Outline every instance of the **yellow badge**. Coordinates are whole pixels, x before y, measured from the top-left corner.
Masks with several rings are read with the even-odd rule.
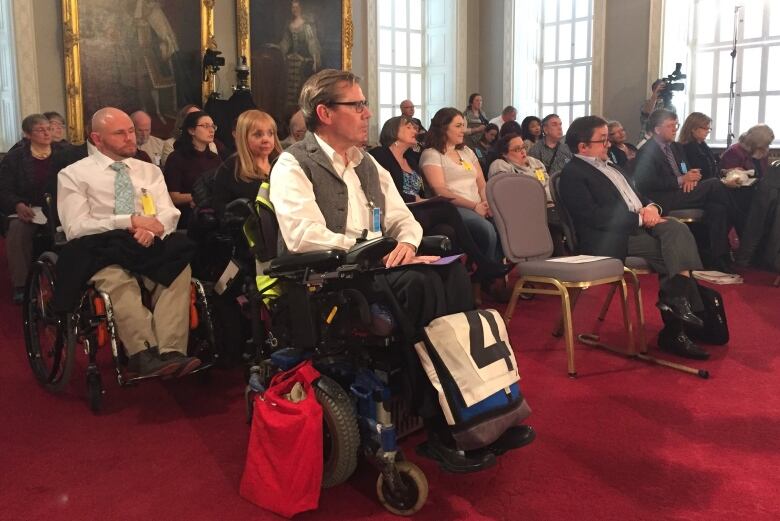
[[[544,184],[545,180],[545,178],[544,173],[542,169],[536,169],[535,171],[535,175],[540,183]]]
[[[153,198],[150,195],[145,188],[141,188],[141,201],[143,213],[144,216],[156,216],[156,209]]]
[[[471,163],[468,161],[464,160],[463,159],[462,164],[465,170],[470,171],[474,168],[473,167]]]

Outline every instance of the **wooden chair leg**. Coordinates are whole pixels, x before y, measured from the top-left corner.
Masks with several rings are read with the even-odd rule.
[[[639,353],[647,353],[647,348],[644,313],[641,292],[641,287],[639,279],[636,273],[630,270],[631,282],[633,288],[634,302],[636,318],[637,336],[637,348]]]
[[[567,361],[568,377],[575,378],[577,374],[575,364],[572,315],[573,301],[576,300],[576,296],[580,291],[576,291],[571,299],[569,292],[565,287],[558,288],[561,292],[562,318],[564,336],[567,355]]]
[[[600,312],[598,316],[598,321],[604,321],[605,318],[611,304],[611,302],[617,289],[617,285],[611,285],[608,292],[607,296],[603,304]]]

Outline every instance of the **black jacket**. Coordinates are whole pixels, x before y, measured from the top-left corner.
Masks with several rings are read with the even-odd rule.
[[[638,191],[645,196],[659,203],[665,208],[673,209],[679,207],[678,200],[683,196],[683,192],[678,182],[677,178],[662,149],[654,139],[650,139],[645,145],[640,148],[633,164],[634,170],[633,175]],[[671,148],[677,164],[689,163],[681,144],[673,141]]]
[[[623,259],[627,256],[629,236],[637,232],[639,228],[639,219],[637,214],[630,211],[617,188],[602,172],[578,157],[573,157],[562,170],[559,183],[559,194],[564,206],[568,212],[574,225],[578,241],[578,253],[607,256]],[[637,192],[643,207],[652,202]],[[620,168],[616,167],[626,178],[633,188],[632,180]]]
[[[56,266],[56,284],[52,307],[55,312],[62,313],[72,311],[78,306],[80,296],[92,276],[105,267],[116,264],[127,270],[147,277],[157,283],[169,286],[189,263],[194,251],[194,244],[182,234],[173,233],[162,240],[156,239],[153,245],[148,248],[139,245],[127,230],[114,230],[97,234],[89,235],[69,241],[59,254]]]
[[[43,193],[38,193],[34,183],[34,160],[31,153],[29,142],[25,142],[22,146],[16,147],[7,154],[0,163],[0,213],[11,214],[16,212],[15,206],[21,202],[30,205],[43,205]],[[45,192],[53,194],[56,187],[56,174],[54,156],[61,150],[58,145],[52,144],[52,156],[50,166],[49,178],[43,188]]]
[[[718,162],[709,146],[705,142],[699,143],[692,141],[683,145],[684,153],[688,161],[687,165],[689,169],[699,168],[703,179],[714,178],[720,178],[720,172],[718,166]]]
[[[415,198],[403,192],[403,172],[398,162],[388,148],[381,146],[377,146],[368,151],[377,161],[382,167],[389,171],[396,187],[405,202],[415,202]],[[403,155],[409,165],[414,171],[419,173],[419,162],[420,154],[414,152],[411,148]],[[420,197],[425,197],[425,193],[419,193]]]

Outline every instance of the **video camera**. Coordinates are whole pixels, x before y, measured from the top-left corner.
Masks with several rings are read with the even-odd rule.
[[[681,80],[688,78],[681,70],[682,64],[677,61],[675,70],[668,76],[659,80],[663,82],[665,86],[663,90],[660,91],[660,97],[664,99],[664,101],[668,103],[675,91],[683,91],[686,85]]]

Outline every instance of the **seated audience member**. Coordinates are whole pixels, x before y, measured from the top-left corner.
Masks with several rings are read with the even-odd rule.
[[[498,135],[499,130],[497,126],[491,123],[486,126],[481,138],[478,143],[474,151],[480,163],[483,173],[487,173],[488,163],[488,159],[490,152],[493,148]]]
[[[137,144],[137,148],[147,154],[153,164],[160,166],[164,144],[163,140],[151,134],[152,121],[150,116],[146,112],[139,110],[131,114],[131,118],[134,124],[135,128]]]
[[[171,137],[165,140],[160,161],[160,168],[163,168],[169,155],[173,152],[175,142],[181,135],[182,129],[182,125],[186,116],[191,113],[203,110],[195,104],[188,104],[181,108],[177,114],[177,115]],[[219,144],[216,140],[209,144],[209,149],[215,154],[223,154],[224,152],[219,149]]]
[[[773,206],[763,179],[769,169],[769,149],[775,137],[771,128],[763,123],[752,127],[738,137],[738,142],[729,147],[721,156],[719,166],[722,171],[737,168],[744,170],[753,170],[759,181],[748,187],[731,186],[738,210],[737,229],[740,236],[740,246],[735,259],[737,264],[743,266],[749,265],[760,246],[768,227],[767,222],[773,222]]]
[[[465,119],[466,126],[465,133],[465,144],[473,150],[478,144],[486,127],[489,122],[486,116],[482,110],[483,98],[479,93],[473,93],[469,96],[468,105],[462,114]]]
[[[212,197],[212,203],[217,216],[221,217],[224,213],[224,208],[230,201],[240,198],[246,198],[253,202],[257,195],[261,182],[268,179],[273,163],[282,151],[276,132],[276,124],[271,116],[259,110],[249,110],[242,113],[237,119],[235,137],[237,152],[228,158],[218,169],[215,176]]]
[[[401,115],[409,117],[414,124],[417,128],[417,141],[419,142],[424,139],[424,136],[427,131],[420,120],[414,117],[415,111],[415,104],[409,99],[402,101],[400,105]]]
[[[519,133],[525,142],[527,151],[540,139],[542,132],[541,120],[535,116],[528,116],[522,120],[522,121]]]
[[[406,115],[391,118],[383,125],[380,135],[380,146],[373,148],[369,152],[383,168],[389,172],[397,189],[406,203],[423,202],[426,196],[425,184],[419,168],[419,154],[413,151],[416,144],[416,126]],[[464,252],[477,266],[476,278],[488,279],[503,275],[505,271],[504,266],[485,256],[471,236],[455,206],[447,201],[429,201],[425,204],[409,206],[412,214],[421,225],[425,235],[446,235],[452,242],[453,252]]]
[[[191,210],[194,206],[192,195],[192,189],[195,183],[203,174],[220,166],[221,162],[220,157],[209,149],[209,144],[213,142],[216,129],[212,119],[205,112],[197,111],[189,114],[184,118],[181,135],[176,141],[173,152],[169,156],[164,167],[165,179],[172,200],[181,213],[179,221],[179,228],[184,228],[188,226]]]
[[[13,289],[13,302],[20,305],[24,296],[24,288],[32,259],[33,251],[33,239],[40,226],[34,223],[35,214],[33,207],[46,208],[44,193],[53,193],[56,182],[56,172],[53,168],[52,155],[59,148],[52,143],[51,123],[43,114],[32,114],[24,118],[21,125],[24,138],[23,144],[9,151],[0,164],[0,213],[10,216],[14,214],[18,217],[9,219],[6,241],[6,252]]]
[[[516,134],[508,134],[498,140],[495,147],[499,158],[491,164],[488,174],[488,179],[502,173],[510,173],[529,176],[538,180],[544,187],[547,205],[547,219],[555,249],[553,254],[557,256],[564,255],[562,227],[551,195],[549,183],[550,179],[543,164],[538,160],[527,155],[525,143],[522,137]]]
[[[280,144],[283,150],[284,149],[297,142],[302,140],[306,132],[305,122],[301,111],[297,110],[289,119],[288,126],[289,135]]]
[[[564,142],[562,142],[563,133],[561,120],[559,116],[555,114],[549,114],[542,119],[542,136],[528,151],[528,155],[541,161],[544,165],[549,175],[553,175],[562,170],[564,166],[572,157],[572,153]]]
[[[272,171],[270,197],[277,215],[280,233],[288,251],[305,252],[331,248],[350,249],[362,235],[371,240],[385,233],[398,241],[397,247],[386,256],[385,263],[388,267],[417,263],[416,251],[423,233],[396,189],[390,174],[360,148],[368,139],[368,122],[371,115],[356,77],[349,71],[325,69],[309,77],[301,90],[300,103],[309,131],[302,141],[293,145],[281,154]],[[416,266],[384,272],[384,277],[403,311],[415,329],[415,335],[435,317],[473,308],[468,278],[460,262],[443,267]],[[482,469],[495,462],[493,455],[469,454],[456,450],[449,439],[437,397],[414,354],[405,358],[417,412],[423,418],[428,434],[428,442],[419,449],[427,456],[436,459],[444,469],[455,472],[468,472]],[[378,207],[382,226],[375,229],[368,211],[369,206]],[[526,444],[533,436],[533,430],[527,427],[522,432]]]
[[[635,158],[638,149],[633,145],[626,142],[626,134],[622,124],[618,121],[610,121],[608,124],[610,145],[609,156],[611,161],[621,167],[625,168],[629,162]]]
[[[427,182],[433,192],[437,195],[449,198],[457,208],[466,226],[481,250],[495,262],[501,262],[503,254],[495,226],[490,220],[491,214],[485,193],[485,179],[476,156],[463,142],[465,131],[465,122],[461,112],[454,108],[442,108],[434,115],[426,137],[425,149],[422,154],[420,164]]]
[[[53,144],[63,147],[70,144],[67,140],[66,136],[67,128],[65,119],[62,115],[55,111],[43,112],[43,114],[48,120],[51,127],[52,141]]]
[[[683,147],[684,154],[688,161],[687,165],[689,169],[697,169],[701,172],[702,179],[719,178],[720,176],[717,159],[705,141],[711,130],[711,118],[700,112],[692,112],[687,117],[681,129],[678,137],[678,141]]]
[[[515,121],[509,121],[500,126],[498,137],[500,138],[505,136],[509,134],[521,134],[522,130],[520,124]]]
[[[704,221],[709,231],[709,253],[712,258],[707,261],[711,267],[722,272],[732,272],[728,234],[736,212],[734,204],[727,188],[717,179],[702,179],[699,169],[687,169],[687,160],[680,144],[674,141],[678,126],[677,114],[664,109],[660,109],[652,113],[648,121],[649,127],[653,129],[653,138],[638,151],[634,166],[634,178],[640,193],[661,205],[665,214],[674,210],[695,208],[704,209],[705,213]]]
[[[701,298],[689,271],[702,268],[695,240],[686,225],[676,220],[662,218],[657,205],[635,190],[630,179],[620,167],[608,161],[609,144],[607,122],[598,116],[588,116],[575,119],[567,132],[566,141],[570,149],[578,152],[564,168],[560,180],[560,194],[562,202],[571,216],[579,241],[579,253],[612,257],[623,259],[627,256],[644,257],[659,275],[660,287],[658,308],[662,310],[664,325],[658,339],[660,349],[688,358],[706,359],[709,355],[693,343],[685,333],[685,323],[702,323],[693,312],[702,310]]]
[[[509,121],[515,121],[517,117],[517,109],[511,105],[507,105],[502,111],[499,115],[489,121],[489,124],[494,124],[499,130],[503,124]]]
[[[136,138],[132,121],[128,115],[116,108],[105,108],[96,112],[92,119],[92,139],[99,151],[63,169],[58,176],[58,211],[68,241],[113,231],[117,234],[126,230],[120,239],[130,242],[125,248],[138,247],[149,248],[149,255],[154,256],[160,241],[175,230],[179,212],[172,203],[159,168],[151,164],[134,159]],[[142,304],[140,287],[136,276],[116,263],[94,272],[90,280],[98,290],[106,292],[111,297],[118,333],[128,355],[128,373],[144,376],[183,376],[201,365],[199,359],[186,356],[189,328],[190,288],[190,269],[187,264],[169,285],[156,284],[146,276],[142,277],[144,285],[151,290],[155,310],[151,311]],[[156,216],[145,215],[141,199],[142,189],[153,199]]]

